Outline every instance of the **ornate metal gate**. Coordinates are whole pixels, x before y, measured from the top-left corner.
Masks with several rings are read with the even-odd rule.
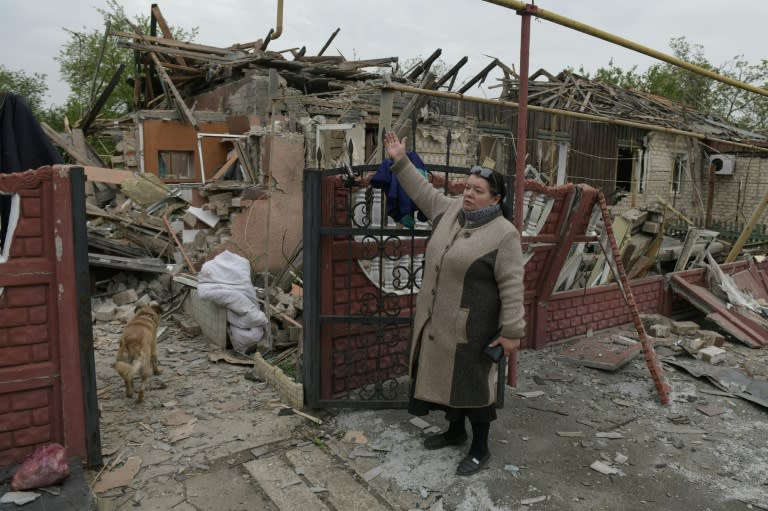
[[[303,227],[304,259],[304,385],[308,404],[313,407],[393,408],[406,406],[408,396],[408,365],[412,317],[424,267],[423,252],[431,227],[415,218],[413,228],[405,228],[386,217],[384,192],[369,186],[370,177],[377,167],[368,165],[325,170],[304,169],[304,223]],[[431,171],[466,173],[467,169],[429,165]]]

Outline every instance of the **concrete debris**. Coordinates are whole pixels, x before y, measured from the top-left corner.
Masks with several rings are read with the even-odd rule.
[[[418,417],[414,417],[408,421],[410,422],[410,423],[418,428],[423,430],[431,426],[432,425],[428,422]]]
[[[597,461],[593,462],[589,467],[602,474],[607,475],[615,475],[620,474],[621,471],[617,469],[602,461]]]
[[[42,495],[36,492],[22,491],[10,491],[12,492],[7,492],[0,497],[0,504],[14,504],[17,506],[22,506],[35,501]]]
[[[714,346],[708,346],[710,347],[703,348],[698,351],[698,353],[703,361],[707,362],[714,365],[719,364],[724,361],[726,352],[724,349]]]
[[[557,435],[561,437],[573,438],[577,438],[584,437],[584,433],[580,431],[557,431]]]
[[[537,496],[539,497],[534,497],[521,500],[520,504],[525,506],[532,505],[537,503],[546,501],[549,498],[546,496]]]
[[[595,436],[598,438],[611,439],[619,439],[624,438],[624,435],[618,432],[596,432]]]
[[[615,457],[614,458],[614,462],[618,464],[625,464],[629,461],[629,457],[621,453],[616,453]]]
[[[543,391],[527,391],[523,392],[516,392],[516,394],[526,399],[534,398],[539,397],[546,395],[547,394]]]

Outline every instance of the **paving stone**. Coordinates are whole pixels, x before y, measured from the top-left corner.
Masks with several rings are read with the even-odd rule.
[[[302,466],[305,476],[313,486],[328,488],[328,501],[337,511],[350,511],[365,510],[369,511],[386,510],[387,508],[381,505],[376,498],[369,493],[368,489],[357,483],[353,477],[344,470],[339,467],[338,463],[316,446],[311,444],[305,447],[288,451],[285,455],[295,467]]]
[[[270,458],[251,461],[243,465],[272,501],[279,509],[292,510],[330,511],[328,507],[319,499],[314,494],[295,473],[293,469],[280,457]]]
[[[188,502],[195,506],[194,509],[211,509],[249,511],[260,511],[268,509],[268,500],[258,492],[257,487],[248,480],[242,479],[236,466],[225,470],[219,470],[204,474],[193,476],[185,482]],[[225,487],[227,491],[222,491]]]

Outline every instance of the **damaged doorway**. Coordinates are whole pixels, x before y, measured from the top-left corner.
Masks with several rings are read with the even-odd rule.
[[[91,323],[90,293],[84,187],[85,176],[82,168],[42,167],[20,173],[0,174],[0,193],[11,201],[0,268],[0,375],[0,465],[18,464],[39,445],[56,441],[65,446],[69,455],[84,458],[91,465],[101,461]]]

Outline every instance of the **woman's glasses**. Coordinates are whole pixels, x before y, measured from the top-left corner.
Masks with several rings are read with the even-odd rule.
[[[479,166],[475,166],[470,169],[470,174],[478,174],[482,177],[489,180],[494,173],[493,170],[485,167]]]

